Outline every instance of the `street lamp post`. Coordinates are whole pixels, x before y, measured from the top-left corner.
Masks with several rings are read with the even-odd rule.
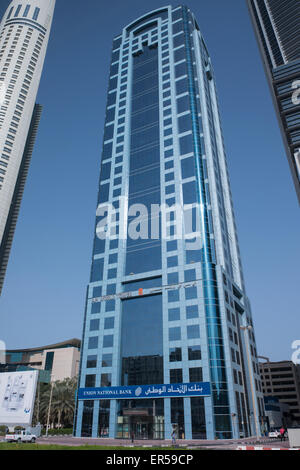
[[[244,330],[245,342],[247,356],[248,366],[250,377],[250,384],[252,400],[253,410],[253,415],[256,432],[257,441],[258,440],[260,435],[259,426],[257,415],[256,403],[254,387],[254,378],[252,365],[250,357],[249,348],[250,350],[248,334],[251,329],[252,331],[252,326],[250,325],[246,325],[248,326],[240,326],[241,330]]]
[[[50,417],[51,408],[52,400],[53,393],[54,383],[52,380],[52,375],[51,377],[51,386],[50,395],[48,411],[47,421],[46,432],[46,437],[48,437],[48,433]]]

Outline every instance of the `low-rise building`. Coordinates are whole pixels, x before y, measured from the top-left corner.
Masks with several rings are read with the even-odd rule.
[[[27,349],[6,350],[6,363],[0,365],[0,372],[9,372],[30,369],[36,369],[40,371],[40,381],[47,382],[61,380],[78,376],[80,356],[80,345],[81,343],[79,339],[72,339],[55,344]]]
[[[274,397],[264,397],[265,409],[265,413],[267,420],[268,428],[270,429],[279,428],[283,426],[287,428],[293,425],[293,417],[290,411],[289,405],[285,403],[280,402],[278,398]]]

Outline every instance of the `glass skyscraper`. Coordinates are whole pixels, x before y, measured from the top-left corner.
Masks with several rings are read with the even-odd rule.
[[[264,64],[282,134],[297,195],[300,204],[300,29],[299,25],[300,19],[300,0],[247,0],[256,35],[258,41]]]
[[[32,1],[13,0],[6,11],[0,24],[0,295],[2,289],[12,243],[35,140],[42,110],[41,106],[35,103],[47,48],[55,5],[55,0],[30,0]]]
[[[74,432],[76,436],[129,438],[133,432],[136,438],[170,439],[173,429],[179,438],[193,439],[229,438],[259,434],[264,412],[251,310],[244,286],[216,93],[214,74],[208,51],[192,12],[185,6],[173,8],[169,6],[151,12],[129,24],[114,40],[111,60],[91,273],[87,295]]]

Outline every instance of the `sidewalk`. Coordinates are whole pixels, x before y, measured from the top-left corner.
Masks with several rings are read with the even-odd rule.
[[[89,445],[96,446],[123,447],[131,448],[136,447],[150,448],[155,447],[166,447],[173,448],[171,439],[167,440],[134,440],[134,444],[128,439],[92,438],[77,438],[70,436],[51,436],[38,438],[38,443],[76,446]],[[233,440],[215,440],[211,441],[207,440],[176,440],[176,448],[189,449],[205,448],[208,449],[224,449],[234,450],[240,447],[244,447],[253,445],[258,446],[265,446],[268,444],[272,443],[272,448],[280,447],[289,448],[289,442],[287,441],[282,442],[269,439],[270,438],[261,438],[258,442],[255,437],[250,438]]]

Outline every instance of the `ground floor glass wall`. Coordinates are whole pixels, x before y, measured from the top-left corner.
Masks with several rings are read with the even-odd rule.
[[[195,397],[191,399],[191,410],[192,432],[192,439],[206,439],[207,437],[206,428],[205,413],[204,398]]]
[[[117,438],[134,439],[164,439],[164,399],[147,399],[145,400],[141,399],[139,400],[120,400],[118,404],[119,409],[117,419]]]

